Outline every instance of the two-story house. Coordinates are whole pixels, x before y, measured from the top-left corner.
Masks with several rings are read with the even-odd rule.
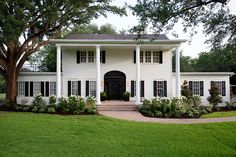
[[[207,104],[207,98],[209,95],[208,89],[210,89],[212,81],[216,82],[220,89],[220,93],[225,101],[230,101],[230,85],[229,78],[233,73],[226,72],[184,73],[180,73],[180,59],[178,47],[187,40],[171,40],[164,35],[154,35],[150,34],[144,35],[142,41],[135,40],[136,35],[125,34],[121,35],[111,34],[113,35],[103,34],[82,34],[78,35],[72,35],[65,39],[54,39],[50,41],[57,46],[57,72],[21,72],[18,78],[18,102],[26,98],[30,101],[35,94],[40,93],[45,97],[49,97],[52,93],[58,97],[64,96],[75,95],[84,97],[91,95],[95,96],[98,104],[102,104],[100,100],[100,92],[106,92],[109,100],[120,100],[124,92],[127,91],[131,93],[131,101],[135,101],[136,104],[140,104],[141,98],[152,98],[157,96],[164,97],[169,97],[180,96],[181,86],[184,80],[189,81],[189,86],[194,95],[201,96],[203,104]],[[173,49],[176,54],[176,72],[172,73],[172,61]]]

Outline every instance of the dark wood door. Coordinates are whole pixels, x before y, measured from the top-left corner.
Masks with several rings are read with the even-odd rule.
[[[126,89],[126,81],[125,74],[121,72],[117,71],[112,71],[105,74],[104,79],[105,82],[104,91],[107,93],[109,101],[110,100],[121,100],[122,98],[122,96]]]

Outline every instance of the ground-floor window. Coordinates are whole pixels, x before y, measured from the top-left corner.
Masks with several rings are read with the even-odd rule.
[[[227,95],[226,94],[225,83],[225,81],[211,81],[211,87],[213,83],[215,83],[219,89],[219,94],[223,96]]]
[[[203,83],[205,82],[202,81],[189,81],[189,87],[192,92],[193,95],[197,95],[202,96],[204,95],[204,87]]]
[[[38,81],[32,82],[34,81],[18,81],[17,84],[17,95],[19,96],[23,96],[27,97],[30,96],[32,97],[36,95],[36,94],[40,94],[47,97],[50,95],[56,95],[56,82],[42,81]]]
[[[154,81],[153,89],[154,87],[153,92],[155,93],[153,93],[156,98],[156,96],[163,97],[167,97],[167,81]]]
[[[86,83],[86,96],[92,96],[96,97],[96,81],[91,81],[87,80]]]
[[[73,95],[77,96],[81,96],[81,81],[68,81],[68,96]]]
[[[132,80],[131,83],[131,97],[137,96],[136,95],[136,81]],[[140,97],[144,97],[144,81],[142,81],[144,80],[140,81]]]

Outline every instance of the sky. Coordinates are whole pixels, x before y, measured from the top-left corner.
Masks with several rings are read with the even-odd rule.
[[[183,32],[182,33],[182,29],[181,25],[177,25],[173,28],[176,29],[178,33],[178,39],[187,39],[189,42],[184,43],[179,49],[183,51],[183,55],[194,57],[197,57],[200,52],[210,51],[210,46],[204,43],[206,39],[205,35],[202,32],[202,28],[201,26],[196,29],[198,33],[196,34],[190,39],[188,34]],[[127,30],[131,28],[137,24],[138,23],[137,18],[138,17],[133,16],[131,11],[127,9],[127,15],[129,16],[124,16],[120,17],[119,15],[107,14],[107,18],[103,17],[99,17],[99,18],[92,21],[92,23],[94,23],[98,25],[99,26],[103,25],[107,23],[111,24],[115,27],[117,31],[124,29]],[[122,6],[126,3],[130,5],[134,5],[136,2],[136,0],[113,0],[112,4],[118,6]],[[230,0],[228,4],[229,8],[232,13],[236,14],[236,0]],[[176,37],[174,37],[170,34],[167,34],[167,37],[171,39],[176,39]]]

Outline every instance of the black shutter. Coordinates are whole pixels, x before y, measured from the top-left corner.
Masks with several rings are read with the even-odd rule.
[[[76,55],[77,59],[77,63],[80,63],[80,51],[77,51],[77,57]]]
[[[89,81],[87,79],[86,84],[86,96],[89,96]]]
[[[41,82],[41,93],[44,98],[44,82]]]
[[[189,88],[192,93],[192,81],[189,81]]]
[[[25,82],[25,96],[28,97],[29,95],[29,82]]]
[[[105,62],[106,58],[105,60],[106,56],[105,58],[106,55],[106,52],[104,51],[102,51],[102,63],[105,64],[106,60]]]
[[[78,81],[78,91],[77,95],[81,96],[81,81]]]
[[[200,81],[200,96],[204,96],[204,82],[202,81]]]
[[[222,96],[226,96],[226,90],[225,81],[222,81]],[[220,90],[221,90],[221,89],[220,88]]]
[[[155,98],[157,95],[157,81],[153,81],[153,94]]]
[[[131,84],[131,97],[134,97],[134,81],[132,79]]]
[[[141,97],[144,97],[144,81],[141,81],[141,95],[140,93]]]
[[[213,87],[214,81],[211,81],[211,89]]]
[[[163,62],[163,51],[159,51],[159,63],[162,64]]]
[[[68,96],[72,95],[71,94],[71,81],[68,81]]]
[[[167,81],[164,81],[164,96],[167,97]]]
[[[45,87],[46,89],[46,90],[45,93],[46,91],[45,96],[48,97],[49,95],[49,82],[48,81],[44,83],[46,83]]]
[[[136,51],[134,49],[134,53],[133,57],[134,55],[133,62],[136,63]]]
[[[30,96],[33,97],[33,82],[31,80],[30,85]]]

